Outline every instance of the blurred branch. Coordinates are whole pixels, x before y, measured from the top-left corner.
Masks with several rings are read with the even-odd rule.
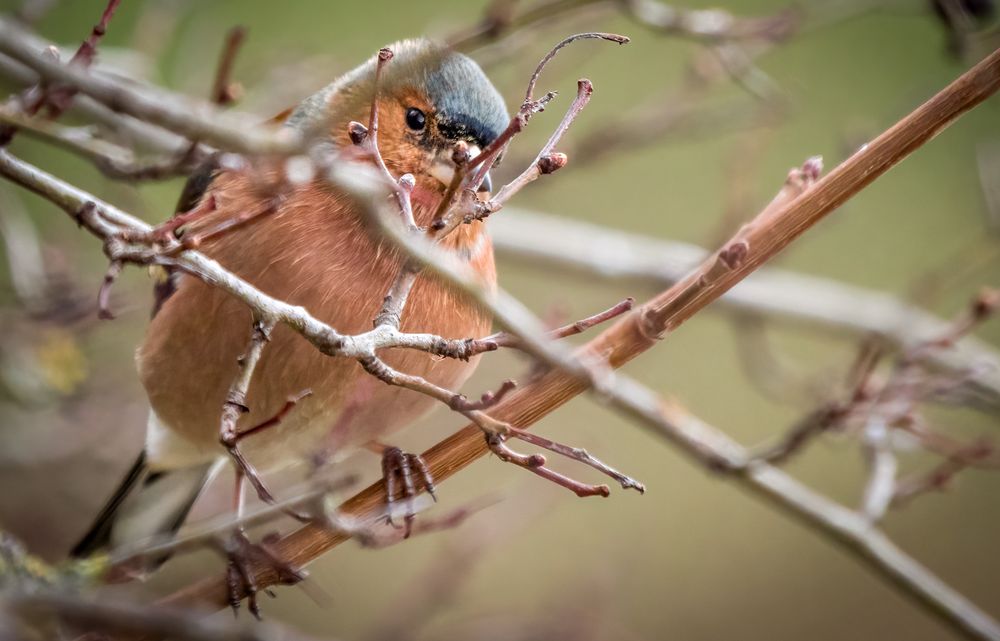
[[[33,222],[18,197],[7,189],[0,189],[0,235],[7,259],[10,278],[18,299],[28,310],[37,312],[45,307],[49,292],[49,282],[42,251],[42,245]]]
[[[38,83],[21,94],[15,101],[20,103],[22,109],[28,116],[33,116],[45,109],[51,118],[58,118],[71,104],[77,89],[71,86],[53,86],[46,83]],[[106,34],[108,25],[116,12],[121,0],[108,0],[98,22],[92,28],[89,35],[79,46],[67,65],[85,69],[92,64],[100,42]],[[0,130],[0,146],[9,144],[17,132],[16,126],[4,125]],[[58,58],[58,50],[49,50],[50,57]]]
[[[160,180],[189,175],[205,158],[205,151],[193,145],[179,155],[161,160],[138,161],[130,149],[110,142],[98,136],[93,127],[69,127],[36,117],[32,117],[0,105],[0,122],[16,127],[19,131],[89,160],[107,177],[120,180]]]
[[[955,476],[964,469],[980,465],[996,452],[995,447],[989,440],[979,439],[956,449],[948,454],[948,458],[924,473],[918,473],[901,479],[896,483],[890,507],[897,508],[907,504],[921,494],[946,489]]]
[[[131,85],[101,73],[89,73],[84,69],[64,65],[45,56],[35,49],[32,42],[14,22],[0,18],[0,52],[27,67],[46,80],[68,86],[90,97],[114,111],[124,112],[134,117],[165,128],[190,140],[202,140],[234,151],[257,155],[280,154],[293,154],[304,149],[303,140],[290,130],[264,127],[255,120],[226,113],[211,104],[162,92],[153,93],[145,88]]]
[[[57,3],[57,0],[24,0],[15,13],[16,18],[28,26],[32,26],[43,18],[52,10]]]
[[[196,610],[181,610],[131,603],[117,599],[113,601],[85,597],[71,593],[48,590],[3,595],[0,606],[39,629],[44,631],[46,619],[52,619],[76,629],[92,630],[105,633],[146,636],[159,639],[175,639],[179,641],[272,641],[287,640],[308,641],[309,637],[270,625],[253,624],[218,621],[204,616]]]
[[[491,221],[491,232],[499,256],[537,264],[547,269],[558,268],[590,278],[633,281],[647,286],[658,287],[677,283],[709,254],[708,250],[686,243],[656,239],[611,228],[517,208],[507,208],[507,213]],[[769,267],[758,271],[725,293],[719,300],[720,309],[798,323],[853,335],[875,334],[894,345],[904,349],[943,335],[949,326],[948,322],[886,293],[832,280]],[[981,365],[967,384],[980,392],[985,406],[993,413],[1000,413],[1000,353],[989,344],[970,336],[958,340],[951,349],[934,351],[929,357],[935,365],[949,372],[965,372],[974,366]]]
[[[484,17],[478,25],[452,35],[446,39],[451,46],[460,51],[469,51],[531,26],[538,25],[562,14],[595,5],[613,5],[637,23],[660,33],[712,43],[726,40],[773,39],[784,37],[795,24],[796,10],[790,9],[763,18],[739,18],[727,11],[719,9],[695,10],[681,8],[653,0],[540,0],[518,12],[518,0],[494,0],[488,7]]]
[[[795,4],[768,16],[757,18],[737,18],[723,10],[687,11],[650,0],[620,0],[606,3],[577,3],[574,8],[558,2],[550,3],[562,11],[592,6],[618,8],[659,35],[673,36],[683,33],[690,24],[700,23],[706,36],[694,39],[703,45],[692,57],[685,80],[676,88],[666,93],[657,92],[645,100],[636,100],[618,113],[605,116],[601,125],[577,137],[561,150],[573,157],[577,167],[596,163],[615,153],[628,153],[669,140],[685,141],[736,130],[746,130],[772,126],[788,116],[793,107],[780,86],[756,64],[757,59],[781,46],[815,31],[879,8],[886,0],[847,0],[843,2],[820,1]],[[712,100],[712,90],[721,88],[726,80],[745,90],[753,100],[730,98]],[[493,4],[507,10],[488,13],[487,24],[514,13],[515,2],[500,1]],[[519,166],[522,159],[516,155],[512,160]],[[707,37],[707,33],[714,30],[719,37]],[[499,13],[500,18],[491,18],[492,13]]]

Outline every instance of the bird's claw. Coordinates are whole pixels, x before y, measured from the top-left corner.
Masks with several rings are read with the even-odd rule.
[[[382,472],[386,490],[386,499],[387,521],[394,527],[399,527],[393,520],[393,514],[397,501],[397,482],[401,481],[401,497],[406,505],[403,528],[405,529],[404,538],[408,538],[412,530],[412,524],[415,517],[413,510],[413,500],[419,493],[414,476],[418,477],[420,483],[436,503],[437,499],[433,477],[424,459],[419,455],[406,452],[397,447],[386,447],[382,455]]]
[[[264,545],[251,542],[244,531],[236,530],[222,546],[227,559],[227,571],[226,576],[229,604],[236,616],[242,601],[246,597],[249,612],[257,619],[261,619],[260,609],[257,596],[260,591],[255,576],[255,567],[266,566],[277,575],[277,583],[285,585],[293,585],[302,581],[308,576],[306,572],[279,558]],[[276,595],[269,589],[264,589],[265,593],[272,597]]]

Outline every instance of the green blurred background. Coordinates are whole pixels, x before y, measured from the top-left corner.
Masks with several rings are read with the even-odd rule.
[[[462,582],[426,623],[425,638],[516,638],[514,626],[529,624],[526,638],[827,639],[942,639],[952,634],[840,550],[586,398],[581,397],[534,428],[548,436],[585,447],[647,484],[646,496],[617,491],[608,499],[580,500],[496,459],[482,461],[441,486],[438,513],[488,493],[505,499],[458,529],[374,552],[348,543],[311,566],[313,582],[327,594],[317,602],[301,589],[281,589],[277,600],[264,600],[265,614],[320,637],[364,637],[438,584],[427,573],[463,557],[475,562],[454,565]],[[831,21],[762,55],[758,64],[786,92],[788,111],[773,127],[733,131],[729,123],[609,155],[534,184],[514,200],[516,205],[659,237],[712,246],[733,223],[723,217],[734,180],[749,181],[738,207],[746,218],[773,195],[790,168],[819,153],[831,167],[959,74],[969,63],[947,53],[944,27],[924,2],[897,2],[873,12],[844,2],[816,4]],[[0,435],[0,525],[24,537],[33,549],[54,560],[80,532],[140,447],[146,412],[131,358],[147,319],[149,281],[141,270],[129,269],[115,293],[115,322],[80,321],[51,327],[27,321],[16,308],[5,259],[0,274],[5,335]],[[782,267],[891,292],[948,317],[958,312],[983,284],[1000,285],[999,212],[990,212],[983,190],[1000,184],[1000,101],[994,98],[959,121],[794,244],[778,261]],[[133,1],[124,3],[102,48],[102,58],[179,92],[206,96],[224,34],[235,23],[250,31],[234,74],[247,90],[238,108],[268,116],[309,93],[395,39],[419,35],[445,36],[481,19],[483,2],[329,2],[321,0]],[[600,29],[625,33],[634,39],[626,48],[588,41],[565,51],[544,74],[540,87],[563,92],[554,107],[536,119],[511,156],[530,155],[555,124],[581,75],[595,82],[595,97],[568,137],[601,128],[606,118],[678,89],[701,45],[653,33],[607,9],[551,21],[488,70],[513,109],[538,58],[552,43],[575,31]],[[711,309],[689,322],[626,371],[749,445],[772,439],[810,406],[767,398],[740,368],[732,317]],[[1000,475],[969,470],[952,492],[930,495],[887,517],[885,527],[900,545],[992,614],[1000,616]],[[501,284],[542,315],[556,307],[571,318],[590,314],[630,294],[640,300],[653,292],[638,286],[608,283],[500,260]],[[105,269],[99,245],[46,202],[0,183],[0,196],[23,203],[73,291],[91,301]],[[20,136],[14,152],[154,222],[168,216],[182,183],[176,181],[136,187],[109,182],[83,161]],[[850,363],[858,340],[773,322],[767,328],[776,350],[795,372],[833,387]],[[866,471],[855,440],[824,439],[787,466],[794,475],[852,506],[858,503]],[[104,0],[62,2],[37,26],[42,35],[59,43],[76,43],[98,16]],[[161,593],[223,566],[208,554],[176,560],[145,589]],[[466,391],[476,394],[506,376],[523,376],[528,364],[514,354],[488,356]],[[997,434],[997,418],[953,409],[932,414],[940,427],[956,435]],[[403,447],[421,451],[461,424],[441,411],[396,439]],[[739,16],[767,15],[787,6],[783,1],[757,0],[724,5]],[[755,105],[740,89],[723,86],[706,103],[737,99]],[[993,321],[977,334],[1000,348],[1000,322]],[[374,478],[378,461],[365,454],[358,465]],[[906,470],[929,462],[917,454],[903,458]],[[585,470],[557,461],[559,469],[590,479]],[[26,395],[21,389],[39,366],[40,379]],[[853,17],[831,19],[844,7]]]

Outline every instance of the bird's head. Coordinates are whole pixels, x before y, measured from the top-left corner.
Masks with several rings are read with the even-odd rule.
[[[413,201],[430,205],[441,196],[454,175],[453,149],[458,141],[466,142],[473,157],[498,137],[510,121],[502,97],[478,65],[466,56],[427,40],[406,40],[389,46],[395,57],[383,67],[378,88],[379,128],[378,146],[386,165],[394,175],[412,174],[417,181]],[[338,147],[351,147],[347,124],[352,120],[367,124],[375,87],[376,58],[372,58],[302,103],[289,118],[289,126],[318,127],[332,135]]]

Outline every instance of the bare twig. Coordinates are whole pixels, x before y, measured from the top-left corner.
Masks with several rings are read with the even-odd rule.
[[[50,590],[4,595],[4,609],[22,616],[37,618],[41,613],[74,627],[106,633],[137,635],[153,638],[168,638],[186,641],[274,641],[288,636],[270,626],[249,626],[232,622],[220,622],[201,616],[196,612],[142,605],[116,600],[86,598],[63,591]],[[305,637],[297,636],[304,641]]]
[[[548,333],[549,339],[556,340],[582,333],[593,327],[618,317],[632,309],[634,305],[634,299],[630,297],[603,311],[588,317],[552,330]],[[475,341],[476,346],[473,351],[491,351],[499,347],[516,347],[520,344],[517,336],[509,332],[502,331]]]
[[[567,161],[566,155],[555,153],[555,148],[565,133],[589,101],[593,91],[593,86],[589,80],[582,79],[578,81],[578,93],[559,125],[539,152],[534,160],[522,173],[509,183],[505,185],[487,202],[477,206],[476,217],[483,217],[497,211],[515,194],[542,175],[552,173],[564,166]]]
[[[917,497],[923,494],[946,489],[955,476],[963,470],[971,467],[975,467],[987,460],[997,451],[990,441],[983,439],[979,439],[950,453],[948,458],[924,473],[920,473],[900,479],[895,485],[890,507],[897,508],[904,506]]]
[[[99,21],[92,29],[89,35],[80,46],[69,63],[74,64],[78,64],[84,67],[90,66],[96,54],[98,45],[103,38],[107,31],[108,25],[117,10],[121,0],[109,0],[103,11]]]
[[[622,0],[618,4],[624,12],[638,23],[663,33],[708,42],[747,39],[779,39],[786,36],[797,24],[798,12],[787,10],[772,16],[754,19],[737,18],[722,10],[686,10],[652,0]],[[597,5],[613,4],[605,0],[540,0],[519,12],[512,10],[489,12],[478,25],[447,38],[453,48],[464,51],[473,50],[511,33],[518,32],[532,26],[542,24],[555,16]]]

